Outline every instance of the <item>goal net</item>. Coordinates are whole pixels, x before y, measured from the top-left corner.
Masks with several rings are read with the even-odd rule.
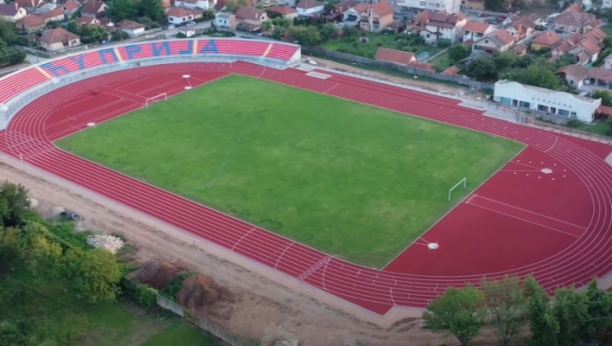
[[[456,188],[461,186],[462,185],[465,190],[466,186],[467,180],[468,179],[464,178],[459,181],[459,182],[449,189],[448,194],[448,201],[451,201],[451,197],[452,191],[456,189]]]
[[[167,93],[161,93],[161,94],[154,96],[145,100],[145,108],[149,108],[150,105],[156,102],[161,101],[166,101],[168,100]]]

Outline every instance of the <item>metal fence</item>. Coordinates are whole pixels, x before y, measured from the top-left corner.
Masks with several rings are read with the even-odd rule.
[[[195,317],[189,319],[196,324],[199,328],[225,342],[233,346],[253,346],[253,343],[242,339],[215,324],[204,319]],[[186,315],[183,307],[176,303],[158,294],[157,299],[157,305],[182,317]]]

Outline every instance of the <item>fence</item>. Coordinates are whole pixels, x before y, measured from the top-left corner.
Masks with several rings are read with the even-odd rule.
[[[335,51],[325,49],[318,47],[310,47],[302,46],[302,52],[306,54],[337,59],[360,64],[376,67],[385,70],[389,70],[401,72],[411,75],[429,78],[447,82],[455,83],[480,90],[493,89],[494,85],[476,81],[461,75],[450,76],[439,73],[402,65],[387,62],[379,61],[372,59]]]
[[[238,337],[218,326],[201,318],[189,319],[196,324],[199,328],[225,342],[233,346],[253,346],[253,343],[244,340]],[[170,311],[182,317],[185,317],[185,310],[178,304],[158,294],[157,299],[157,304],[162,308]]]
[[[572,128],[565,126],[554,124],[549,123],[534,119],[532,124],[533,126],[541,128],[554,132],[568,135],[593,141],[609,144],[612,144],[612,137],[597,134],[588,132],[581,130]]]

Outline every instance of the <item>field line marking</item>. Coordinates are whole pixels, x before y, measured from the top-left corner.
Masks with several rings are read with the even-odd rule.
[[[232,246],[231,250],[233,251],[238,244],[242,241],[256,229],[256,227],[253,227],[247,232]]]
[[[276,269],[281,259],[289,248],[290,248],[297,242],[293,241],[282,251],[282,252],[277,259],[276,263],[275,264],[274,269]]]

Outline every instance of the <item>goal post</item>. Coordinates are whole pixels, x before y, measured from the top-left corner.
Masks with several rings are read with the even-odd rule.
[[[158,101],[167,101],[168,99],[167,92],[166,94],[165,92],[160,94],[146,99],[145,102],[145,108],[149,108],[150,105]]]
[[[467,180],[467,178],[463,178],[456,184],[448,190],[448,201],[452,200],[451,199],[451,195],[453,190],[462,185],[463,185],[464,190],[466,188]]]

